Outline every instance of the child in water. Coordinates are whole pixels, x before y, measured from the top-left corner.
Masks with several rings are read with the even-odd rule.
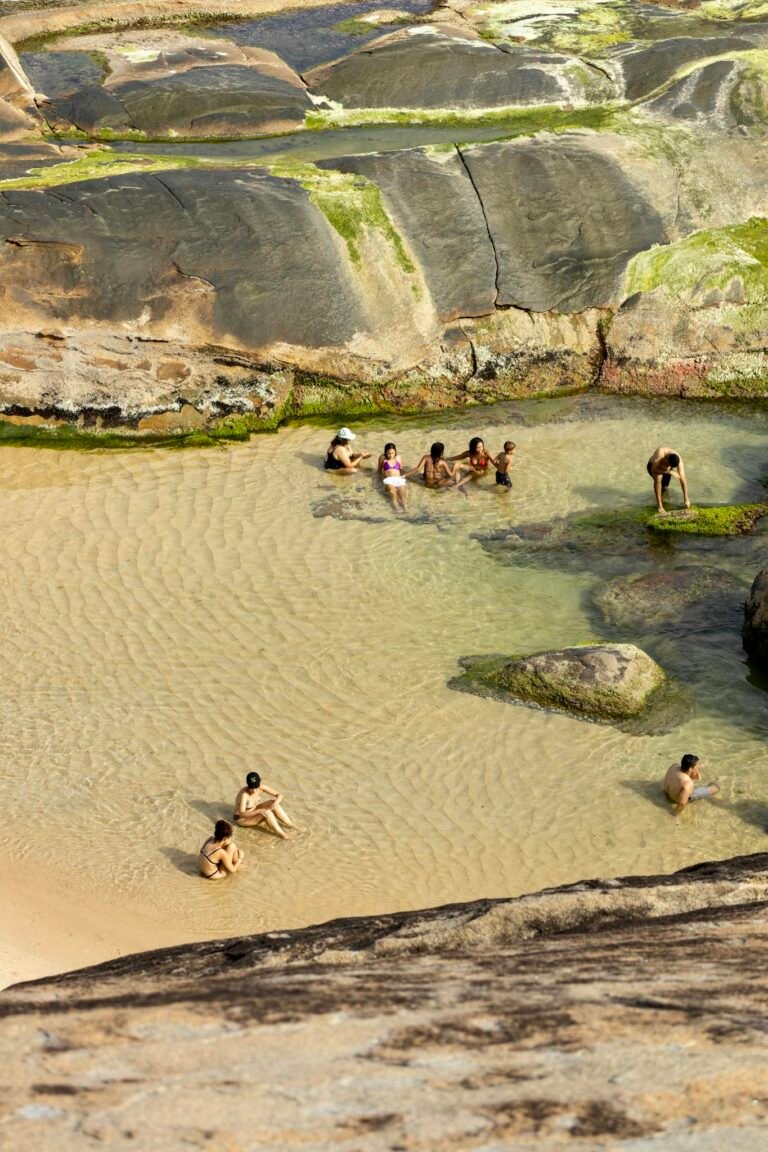
[[[393,509],[405,513],[407,509],[406,488],[407,482],[403,474],[403,466],[398,454],[396,445],[392,442],[385,444],[383,453],[379,458],[377,471],[392,501]]]
[[[494,461],[496,469],[496,484],[507,489],[512,489],[512,483],[510,473],[513,460],[513,456],[516,446],[514,442],[510,441],[505,441],[503,450]]]

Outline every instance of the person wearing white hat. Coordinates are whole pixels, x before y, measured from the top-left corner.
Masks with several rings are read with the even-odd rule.
[[[342,474],[351,474],[355,472],[363,460],[370,457],[370,453],[362,452],[349,452],[349,445],[357,437],[348,427],[342,427],[334,437],[327,450],[324,462],[325,469],[338,472]]]

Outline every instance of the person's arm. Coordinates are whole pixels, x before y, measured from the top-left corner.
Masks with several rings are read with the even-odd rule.
[[[239,868],[241,863],[241,855],[236,852],[236,846],[232,844],[227,848],[223,848],[219,850],[219,857],[218,861],[225,871],[231,874],[235,873]]]
[[[678,814],[687,806],[694,788],[693,780],[689,777],[683,784],[676,804],[675,813]]]
[[[385,457],[382,453],[379,458],[377,468],[377,474],[382,477],[383,474],[383,466]]]
[[[468,450],[458,455],[451,456],[444,459],[450,461],[460,461],[469,458],[470,453]]]
[[[276,798],[279,801],[283,799],[283,794],[266,786],[262,783],[260,787],[261,791]]]
[[[654,474],[653,481],[654,479],[654,492],[657,505],[657,509],[659,513],[663,513],[664,509],[662,501],[662,477],[658,474]]]
[[[241,818],[248,810],[246,804],[246,799],[247,793],[243,790],[238,795],[236,803],[236,815]]]
[[[690,508],[690,504],[684,467],[682,460],[681,460],[678,467],[678,475],[684,499],[684,505],[686,508]]]
[[[421,459],[416,466],[409,470],[403,474],[404,478],[407,478],[417,473],[423,466],[427,458],[426,454]]]

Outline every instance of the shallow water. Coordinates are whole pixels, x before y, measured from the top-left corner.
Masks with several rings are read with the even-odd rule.
[[[697,714],[666,736],[645,737],[453,691],[447,685],[466,653],[527,651],[602,638],[590,597],[600,582],[599,557],[590,571],[556,561],[511,566],[492,557],[470,535],[560,516],[578,509],[646,503],[651,491],[644,464],[655,445],[668,441],[685,456],[694,503],[761,498],[768,419],[761,413],[706,405],[572,398],[505,405],[446,416],[359,424],[360,442],[377,453],[391,436],[409,464],[438,436],[459,452],[471,433],[484,434],[493,450],[509,435],[519,443],[513,494],[502,494],[488,481],[471,485],[467,497],[409,486],[410,517],[397,520],[371,476],[333,477],[318,466],[329,432],[307,425],[210,451],[81,454],[10,448],[0,455],[0,524],[5,554],[0,580],[0,711],[6,736],[0,756],[0,800],[6,819],[7,860],[55,864],[79,889],[123,896],[184,933],[204,936],[294,926],[330,918],[528,891],[585,877],[672,870],[699,860],[764,849],[768,803],[768,695],[749,680],[735,618],[718,621],[695,638],[658,641],[690,655],[688,682],[697,697]],[[242,774],[252,768],[286,792],[286,808],[307,830],[288,844],[257,829],[238,832],[249,865],[235,881],[208,885],[194,876],[196,851],[217,817],[228,815]],[[698,805],[677,823],[659,799],[657,783],[668,764],[688,750],[699,754],[724,787],[723,801]],[[760,539],[722,553],[724,565],[748,585],[763,561]],[[708,549],[673,544],[659,560],[713,563],[718,542]],[[313,514],[328,507],[359,520]]]
[[[324,8],[296,9],[237,22],[231,21],[210,22],[200,26],[197,30],[246,46],[263,48],[274,52],[300,73],[340,57],[402,26],[398,23],[370,25],[370,31],[365,31],[365,23],[355,27],[352,33],[343,25],[349,21],[358,21],[369,12],[384,9],[407,13],[411,16],[427,15],[435,7],[434,0],[400,0],[388,6],[379,0],[354,0],[350,3],[330,4]]]

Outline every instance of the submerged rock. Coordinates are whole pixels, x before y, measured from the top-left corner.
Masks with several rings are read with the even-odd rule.
[[[758,574],[753,582],[745,605],[742,637],[745,650],[764,668],[768,668],[768,569],[764,568]]]
[[[605,621],[613,627],[642,634],[671,626],[686,629],[711,625],[725,614],[730,615],[744,596],[740,583],[726,571],[714,567],[688,565],[617,578],[601,586],[595,597],[595,602]]]
[[[666,682],[665,672],[650,656],[630,643],[577,646],[558,651],[548,651],[510,660],[503,658],[469,658],[464,661],[466,687],[478,686],[520,702],[567,713],[580,718],[609,722],[633,719],[648,709],[654,696]]]

